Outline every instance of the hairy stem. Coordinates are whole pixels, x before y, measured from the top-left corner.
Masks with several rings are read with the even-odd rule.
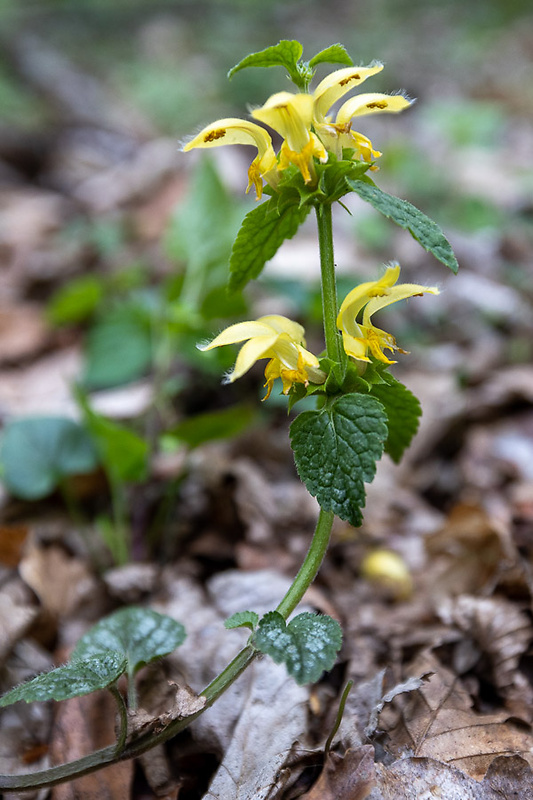
[[[316,210],[320,255],[322,299],[324,328],[327,356],[334,361],[340,362],[344,361],[344,353],[336,324],[337,314],[337,297],[334,260],[332,225],[332,209],[331,204],[318,204]]]

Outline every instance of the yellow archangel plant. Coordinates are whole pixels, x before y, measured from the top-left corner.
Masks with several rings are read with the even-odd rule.
[[[271,196],[246,214],[231,252],[229,290],[239,290],[258,275],[284,241],[294,236],[313,208],[317,217],[325,354],[319,358],[306,349],[303,326],[279,314],[231,325],[199,349],[210,350],[224,345],[241,344],[234,367],[225,378],[230,383],[244,375],[257,360],[266,359],[265,382],[268,398],[278,377],[290,408],[305,397],[315,404],[295,417],[289,431],[297,472],[321,508],[312,541],[298,574],[275,610],[260,617],[253,611],[240,611],[224,623],[229,628],[246,626],[251,630],[249,642],[201,693],[201,700],[189,716],[171,717],[130,738],[127,709],[115,682],[128,666],[128,674],[153,658],[153,652],[134,649],[140,664],[127,666],[125,653],[105,650],[100,668],[88,671],[99,680],[76,693],[110,687],[116,698],[122,723],[118,743],[81,759],[27,776],[0,776],[0,793],[38,788],[73,779],[120,760],[136,756],[176,735],[218,699],[260,652],[269,655],[278,663],[283,662],[298,684],[314,682],[334,664],[342,639],[340,625],[329,616],[303,613],[286,623],[316,575],[326,552],[335,514],[352,525],[361,525],[366,483],[372,480],[383,451],[398,462],[416,432],[421,407],[412,393],[388,372],[392,362],[383,350],[400,351],[393,336],[372,324],[373,314],[393,303],[422,294],[438,294],[437,288],[412,283],[398,284],[400,266],[390,265],[380,279],[364,282],[350,291],[338,309],[333,245],[332,204],[352,192],[411,234],[425,249],[456,273],[458,265],[449,243],[438,226],[414,206],[381,190],[367,175],[379,154],[367,137],[352,128],[354,120],[365,115],[405,110],[412,102],[403,94],[358,94],[344,100],[346,94],[383,69],[380,62],[357,68],[341,44],[332,45],[305,62],[301,60],[303,49],[299,42],[286,40],[246,57],[230,71],[230,76],[244,68],[282,66],[298,91],[275,93],[251,115],[281,136],[282,142],[276,153],[270,133],[254,121],[235,118],[220,119],[204,128],[182,149],[209,148],[227,144],[252,145],[258,151],[248,171],[248,187]],[[0,706],[22,699],[58,697],[53,670],[50,679],[38,675],[37,695],[21,686],[0,699]],[[308,91],[316,67],[324,62],[342,65]],[[393,572],[398,582],[397,563],[389,557],[378,564],[379,577]],[[81,660],[68,665],[69,670],[80,670]],[[69,682],[64,677],[61,684],[71,697]],[[220,202],[216,196],[204,202]],[[344,99],[336,112],[331,109]]]

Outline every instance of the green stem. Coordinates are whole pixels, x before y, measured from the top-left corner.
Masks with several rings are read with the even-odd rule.
[[[333,512],[321,509],[319,515],[314,535],[307,555],[297,575],[287,593],[278,606],[276,610],[286,619],[298,604],[316,576],[320,567],[328,546],[334,516]]]
[[[324,325],[324,331],[327,355],[332,360],[339,362],[344,361],[344,353],[336,326],[337,312],[337,299],[332,230],[332,209],[331,204],[318,204],[316,210],[320,255],[323,315]]]
[[[116,685],[114,683],[109,689],[115,700],[119,714],[120,723],[120,727],[117,740],[115,752],[117,757],[121,754],[125,746],[127,737],[128,725],[127,709],[123,698]]]

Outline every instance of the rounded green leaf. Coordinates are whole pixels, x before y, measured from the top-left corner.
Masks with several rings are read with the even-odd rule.
[[[59,701],[86,694],[109,687],[126,671],[126,659],[122,653],[108,650],[61,666],[49,672],[38,676],[32,680],[15,688],[0,698],[0,708],[22,700],[26,702],[54,700]]]
[[[172,618],[149,609],[133,606],[120,610],[103,619],[91,628],[79,641],[72,655],[73,660],[87,657],[113,650],[123,653],[127,661],[127,672],[133,675],[140,667],[171,652],[183,643],[186,634],[183,626]]]
[[[4,433],[0,454],[0,460],[3,470],[3,479],[8,489],[16,496],[30,500],[35,500],[49,495],[66,476],[88,473],[97,467],[98,461],[96,452],[88,433],[76,422],[68,418],[43,416],[18,419],[8,424]]]
[[[287,626],[280,612],[273,611],[266,614],[261,620],[254,638],[254,644],[262,652],[271,656],[276,663],[285,663],[288,671],[300,685],[315,682],[320,678],[323,672],[332,668],[342,643],[342,633],[339,623],[328,615],[317,615],[308,612],[298,615]]]

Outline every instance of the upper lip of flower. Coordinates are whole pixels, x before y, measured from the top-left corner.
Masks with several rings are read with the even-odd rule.
[[[394,337],[373,325],[371,319],[372,315],[379,310],[397,301],[425,293],[439,294],[438,288],[406,283],[395,285],[399,277],[400,266],[396,264],[388,267],[385,273],[379,280],[363,283],[353,289],[342,302],[337,319],[337,326],[342,332],[345,351],[356,360],[369,361],[367,354],[369,349],[376,358],[387,363],[395,363],[384,355],[383,348],[398,350]],[[364,308],[362,322],[357,322],[357,317]]]

